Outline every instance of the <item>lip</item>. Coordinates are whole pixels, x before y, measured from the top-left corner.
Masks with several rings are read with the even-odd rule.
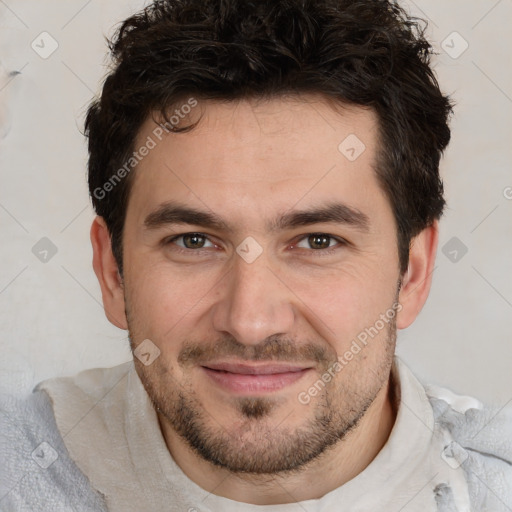
[[[201,368],[208,377],[216,384],[222,388],[233,393],[242,394],[257,394],[271,392],[280,390],[296,382],[312,369],[311,367],[306,367],[294,364],[286,364],[270,363],[255,365],[250,365],[241,363],[221,362],[219,363],[209,363]]]

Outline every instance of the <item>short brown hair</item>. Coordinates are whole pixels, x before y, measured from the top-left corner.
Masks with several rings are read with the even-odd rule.
[[[348,104],[370,107],[378,114],[380,137],[377,177],[392,206],[396,221],[401,272],[407,270],[410,240],[441,216],[444,208],[443,185],[439,175],[439,160],[450,139],[448,120],[452,107],[450,99],[442,94],[430,65],[431,46],[424,37],[425,22],[408,16],[396,2],[381,0],[157,0],[142,11],[126,20],[109,43],[114,65],[103,86],[102,95],[89,106],[85,126],[89,150],[88,177],[90,193],[96,213],[104,218],[110,232],[113,252],[122,276],[122,236],[133,172],[105,193],[103,187],[131,156],[138,131],[151,112],[159,110],[168,121],[169,110],[187,95],[203,99],[235,100],[253,97],[269,97],[292,93],[313,93]]]

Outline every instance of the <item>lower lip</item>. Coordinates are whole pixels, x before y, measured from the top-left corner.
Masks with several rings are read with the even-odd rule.
[[[300,380],[310,369],[306,369],[299,371],[274,374],[257,375],[247,374],[240,374],[214,370],[205,367],[201,367],[205,372],[214,382],[230,392],[243,393],[262,393],[276,391],[280,390]]]

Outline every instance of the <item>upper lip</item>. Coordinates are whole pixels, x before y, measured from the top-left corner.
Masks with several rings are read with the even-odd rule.
[[[274,363],[266,363],[257,365],[240,363],[222,362],[212,363],[203,364],[202,366],[209,369],[229,372],[231,373],[253,375],[266,375],[302,371],[311,367],[308,366],[287,363],[281,364],[273,362]]]

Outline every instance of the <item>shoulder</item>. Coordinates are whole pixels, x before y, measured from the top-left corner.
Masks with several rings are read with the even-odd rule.
[[[512,409],[504,407],[500,408],[486,405],[472,397],[458,395],[445,388],[433,386],[424,386],[432,407],[437,427],[447,431],[453,441],[444,447],[443,456],[450,465],[461,466],[466,475],[471,503],[475,510],[510,511],[512,506]]]
[[[36,392],[42,390],[47,392],[54,401],[53,394],[58,393],[65,397],[89,399],[95,403],[103,398],[106,390],[111,390],[123,380],[134,367],[133,361],[129,361],[110,368],[93,368],[84,370],[72,376],[50,378],[39,383],[35,388]]]
[[[47,394],[42,391],[36,391],[27,396],[22,397],[0,394],[0,458],[2,462],[0,470],[0,510],[30,510],[35,511],[58,510],[71,510],[73,506],[78,510],[101,512],[106,510],[102,496],[91,488],[88,480],[75,464],[69,456],[55,422],[51,402]]]

